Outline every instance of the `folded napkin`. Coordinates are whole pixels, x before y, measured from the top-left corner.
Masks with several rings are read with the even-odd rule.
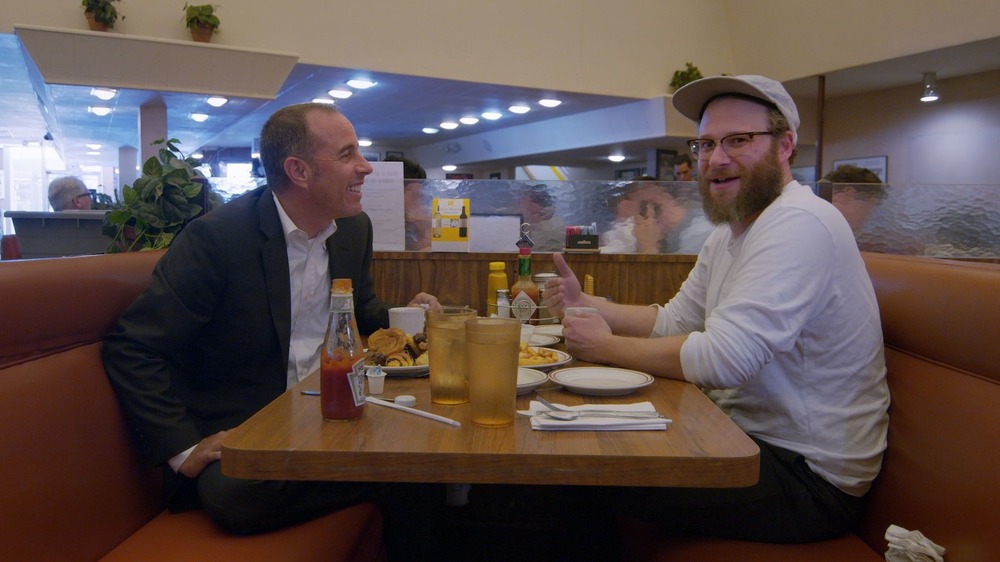
[[[931,541],[919,531],[910,531],[895,525],[890,525],[885,534],[885,538],[888,542],[888,549],[885,555],[886,562],[943,562],[945,549]]]
[[[671,423],[671,419],[661,418],[638,419],[632,418],[594,417],[583,416],[574,420],[559,420],[536,414],[550,410],[538,401],[530,401],[529,410],[518,411],[519,414],[530,416],[532,429],[537,430],[596,431],[665,430]],[[598,410],[605,411],[638,412],[656,412],[654,407],[649,401],[632,404],[591,404],[576,406],[565,406],[557,403],[556,406],[574,411]]]

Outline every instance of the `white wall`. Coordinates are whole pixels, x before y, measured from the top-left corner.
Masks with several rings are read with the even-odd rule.
[[[277,3],[254,0],[228,0],[220,5],[221,32],[212,40],[220,44],[299,54],[301,62],[481,82],[641,98],[665,94],[672,73],[690,60],[705,73],[762,73],[784,81],[942,47],[1000,35],[1000,3],[995,0],[881,0],[874,2],[859,0],[703,0],[695,3],[684,0],[466,0],[334,2],[327,0],[287,0]],[[182,20],[182,1],[162,2],[127,0],[117,5],[126,18],[116,26],[115,32],[181,40],[190,39]],[[78,0],[6,0],[0,14],[0,32],[12,32],[14,23],[66,28],[87,29]]]

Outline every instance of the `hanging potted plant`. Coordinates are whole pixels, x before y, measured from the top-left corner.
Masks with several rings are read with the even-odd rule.
[[[113,28],[119,16],[114,4],[121,0],[82,0],[81,5],[83,6],[90,30],[95,31],[106,31]],[[126,18],[122,16],[123,21]]]
[[[669,86],[675,91],[690,82],[703,78],[703,76],[699,69],[691,63],[687,61],[685,69],[675,71]]]
[[[167,248],[174,238],[188,223],[202,214],[208,200],[203,188],[207,182],[196,172],[197,161],[190,157],[185,158],[177,147],[178,139],[159,139],[152,144],[161,146],[157,155],[147,159],[143,166],[142,175],[130,186],[123,186],[121,200],[117,197],[102,227],[102,233],[113,239],[105,252],[109,253]]]
[[[215,6],[210,4],[198,5],[193,5],[185,4],[183,9],[185,10],[185,18],[186,26],[190,29],[193,41],[206,42],[210,42],[213,33],[217,33],[220,24],[220,20],[214,13]]]

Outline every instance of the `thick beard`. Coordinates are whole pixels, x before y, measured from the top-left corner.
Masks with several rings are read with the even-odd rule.
[[[740,223],[762,211],[781,195],[783,188],[783,178],[775,144],[764,159],[758,162],[751,168],[740,175],[740,189],[734,201],[730,203],[720,203],[713,199],[710,189],[710,180],[703,175],[698,178],[699,189],[702,196],[705,215],[713,224]]]

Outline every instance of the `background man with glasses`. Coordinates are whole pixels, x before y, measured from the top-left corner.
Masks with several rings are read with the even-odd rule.
[[[53,179],[48,188],[48,198],[53,211],[80,210],[90,210],[92,206],[92,195],[86,186],[79,178],[70,176]]]
[[[664,306],[632,306],[607,302],[581,293],[579,281],[558,253],[553,257],[562,278],[550,283],[545,303],[558,316],[566,306],[596,306],[601,314],[563,319],[567,348],[579,359],[617,365],[698,384],[760,447],[760,483],[743,489],[689,489],[645,488],[614,492],[610,504],[662,524],[665,531],[769,542],[803,542],[832,538],[854,528],[864,495],[878,473],[886,444],[888,399],[880,322],[874,291],[847,221],[836,209],[791,178],[790,166],[795,156],[799,118],[795,104],[780,83],[761,76],[710,77],[690,83],[674,93],[673,104],[684,115],[698,122],[698,137],[688,143],[698,162],[698,181],[707,218],[717,225],[700,252],[696,265],[676,296]]]

